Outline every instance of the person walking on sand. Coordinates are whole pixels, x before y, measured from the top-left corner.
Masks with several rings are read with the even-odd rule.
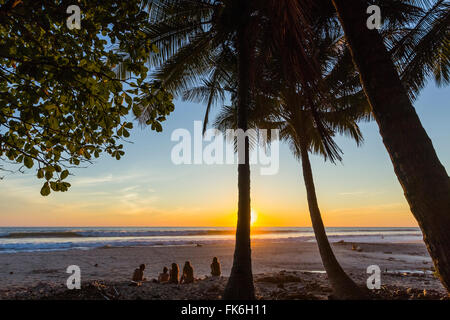
[[[184,284],[193,283],[194,281],[194,273],[193,268],[190,263],[189,261],[186,261],[183,269],[183,273],[180,283],[186,283]]]
[[[146,281],[146,278],[144,276],[145,264],[141,264],[137,270],[136,268],[133,274],[132,281],[137,282]]]
[[[168,268],[166,267],[164,267],[163,270],[163,272],[159,274],[158,281],[160,283],[164,283],[169,281],[170,276],[168,272]]]
[[[177,284],[179,283],[178,279],[179,273],[179,268],[177,264],[176,263],[172,263],[172,264],[169,276],[169,283]]]
[[[217,257],[215,257],[214,256],[213,261],[211,264],[211,275],[214,276],[220,276],[221,274],[221,269],[220,262],[219,262]]]

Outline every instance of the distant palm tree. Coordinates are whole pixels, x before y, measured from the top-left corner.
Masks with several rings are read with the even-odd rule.
[[[384,144],[390,156],[396,174],[412,212],[419,224],[424,236],[424,240],[442,282],[446,288],[450,290],[450,219],[450,179],[444,167],[439,160],[429,137],[424,129],[408,95],[414,95],[423,86],[428,75],[432,74],[443,83],[448,83],[450,63],[450,9],[447,1],[417,1],[413,0],[393,1],[379,1],[383,13],[389,13],[389,8],[398,15],[406,5],[411,4],[422,6],[423,10],[434,10],[432,14],[425,16],[398,45],[390,54],[380,33],[376,30],[369,30],[366,24],[369,0],[331,0],[337,11],[355,65],[359,71],[363,87],[371,106],[373,115],[378,124]],[[393,61],[397,54],[403,55],[405,64],[399,66],[400,76]]]

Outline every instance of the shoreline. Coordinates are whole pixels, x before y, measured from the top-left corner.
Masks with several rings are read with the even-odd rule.
[[[23,292],[31,292],[38,287],[49,288],[42,291],[43,296],[48,296],[48,290],[53,291],[57,288],[63,290],[68,276],[66,270],[69,265],[78,265],[81,270],[81,280],[83,285],[102,282],[116,286],[123,287],[129,284],[133,270],[141,263],[146,264],[145,276],[150,280],[156,278],[164,266],[168,266],[175,261],[181,268],[185,260],[190,260],[194,268],[195,278],[204,279],[210,273],[209,266],[213,256],[218,256],[222,267],[222,275],[228,276],[231,269],[234,243],[223,243],[194,246],[101,248],[85,250],[67,250],[63,251],[6,253],[0,254],[0,299],[4,299]],[[336,257],[348,275],[363,287],[368,277],[367,266],[378,265],[382,271],[381,278],[382,286],[394,287],[401,291],[407,289],[432,292],[445,296],[445,290],[437,278],[433,275],[434,270],[432,262],[423,243],[370,243],[338,242],[332,244]],[[253,268],[256,284],[259,278],[276,277],[283,273],[297,274],[304,281],[323,289],[322,293],[330,291],[322,265],[316,242],[279,242],[267,240],[254,242],[252,246]],[[263,291],[268,286],[259,284]],[[352,250],[353,244],[361,250]],[[268,299],[267,292],[260,295]],[[152,287],[160,284],[144,285]],[[202,287],[203,280],[197,285]],[[168,291],[169,286],[162,289]],[[304,294],[309,292],[305,289]]]
[[[190,228],[159,228],[155,227],[135,228],[99,228],[93,227],[79,228],[75,227],[59,228],[0,228],[0,254],[7,253],[55,251],[77,249],[90,249],[104,247],[112,247],[116,248],[127,247],[158,246],[191,245],[199,244],[210,245],[225,243],[233,243],[235,239],[235,229],[219,227],[215,228],[202,227]],[[376,228],[351,227],[347,228],[327,228],[327,234],[330,242],[338,242],[343,240],[348,242],[395,243],[421,241],[423,236],[418,228]],[[252,242],[256,243],[260,241],[285,242],[311,242],[315,241],[314,233],[311,227],[261,228],[252,228]]]

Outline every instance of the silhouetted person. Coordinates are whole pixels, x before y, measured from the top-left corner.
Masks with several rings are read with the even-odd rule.
[[[141,264],[139,268],[135,270],[133,274],[132,281],[139,282],[147,280],[144,277],[145,264]]]
[[[172,265],[169,276],[169,283],[173,283],[178,284],[179,282],[178,283],[179,272],[179,268],[177,264],[176,263],[172,263]]]
[[[168,272],[168,268],[166,267],[164,267],[163,270],[163,272],[159,274],[158,281],[158,282],[163,283],[168,282],[170,277]]]
[[[184,284],[193,283],[194,281],[194,273],[193,268],[188,260],[187,262],[186,260],[183,270],[183,274],[181,278],[180,283],[186,283]]]
[[[221,274],[221,267],[220,262],[219,262],[217,257],[214,257],[211,266],[211,275],[214,276],[220,276]]]

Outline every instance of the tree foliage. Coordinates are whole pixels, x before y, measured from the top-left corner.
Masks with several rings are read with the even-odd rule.
[[[89,162],[104,152],[119,160],[124,153],[121,140],[129,137],[133,125],[126,116],[132,111],[139,117],[139,106],[152,105],[152,112],[148,116],[147,124],[157,131],[162,131],[161,123],[174,108],[171,95],[162,89],[159,84],[148,81],[146,61],[156,48],[140,29],[149,23],[148,10],[141,6],[141,1],[104,0],[100,2],[81,0],[76,3],[81,8],[81,29],[71,29],[67,28],[67,8],[74,1],[58,0],[28,1],[0,0],[0,159],[8,167],[19,166],[18,170],[35,168],[39,179],[45,179],[41,194],[45,196],[52,191],[66,191],[70,185],[66,180],[69,174],[69,169]],[[125,65],[128,71],[127,76],[117,76],[118,65]]]

